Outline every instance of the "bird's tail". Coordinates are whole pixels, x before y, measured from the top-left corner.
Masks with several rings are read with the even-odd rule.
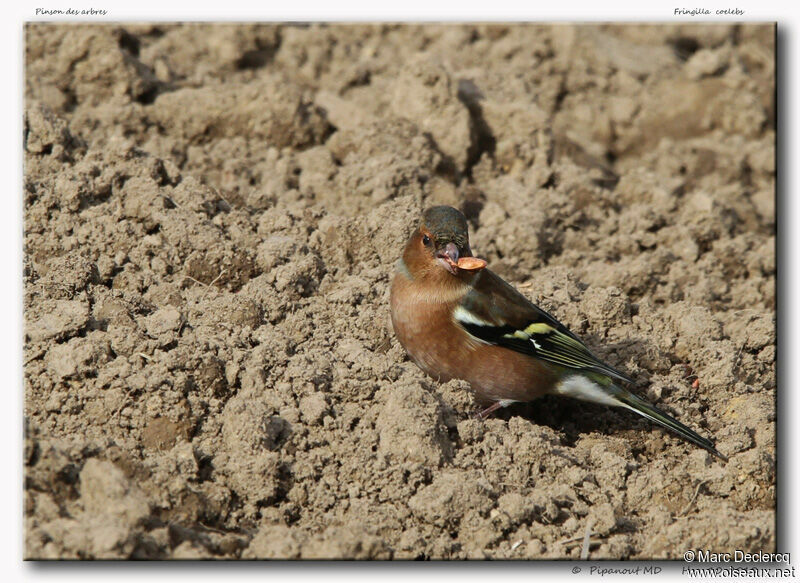
[[[727,457],[720,453],[714,446],[712,441],[701,436],[678,421],[645,400],[626,390],[618,387],[613,387],[619,391],[614,391],[613,398],[619,402],[621,406],[631,410],[640,415],[674,432],[684,439],[707,450],[724,461],[729,461]]]
[[[684,439],[707,450],[714,455],[726,461],[726,457],[716,450],[712,441],[702,437],[695,432],[645,400],[614,384],[608,376],[597,374],[589,375],[570,375],[555,387],[555,392],[561,395],[606,405],[626,408],[674,432]]]

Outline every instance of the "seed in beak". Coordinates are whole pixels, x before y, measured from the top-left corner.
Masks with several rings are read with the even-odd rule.
[[[474,257],[463,257],[458,260],[457,265],[460,269],[470,271],[477,271],[482,269],[487,266],[487,262],[482,259]]]

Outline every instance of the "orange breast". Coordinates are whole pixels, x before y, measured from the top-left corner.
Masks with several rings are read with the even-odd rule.
[[[430,297],[419,293],[404,276],[397,274],[393,280],[391,298],[393,327],[398,338],[412,360],[430,376],[443,382],[455,378],[466,380],[481,401],[513,400],[518,401],[529,401],[550,391],[557,380],[557,374],[549,366],[534,358],[500,347],[483,343],[470,335],[452,320],[452,302],[429,302]]]

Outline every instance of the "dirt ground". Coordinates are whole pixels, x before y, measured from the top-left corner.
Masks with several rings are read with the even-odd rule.
[[[771,25],[424,25],[293,26],[128,23],[108,26],[29,24],[25,32],[24,238],[25,550],[26,558],[326,558],[465,559],[578,558],[587,524],[591,527],[590,558],[680,558],[686,549],[775,551],[775,45]],[[478,407],[462,381],[438,385],[409,361],[394,336],[388,317],[388,290],[394,263],[424,206],[452,203],[469,216],[473,248],[496,271],[574,330],[605,360],[638,380],[635,390],[715,442],[727,464],[627,412],[552,397],[512,407],[483,423],[472,418]]]

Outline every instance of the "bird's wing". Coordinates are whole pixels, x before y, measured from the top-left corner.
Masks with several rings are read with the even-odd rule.
[[[560,366],[599,374],[632,383],[632,379],[601,361],[589,351],[582,341],[551,315],[535,305],[503,280],[486,268],[481,273],[473,288],[455,309],[454,320],[473,336],[485,342],[505,347]]]

